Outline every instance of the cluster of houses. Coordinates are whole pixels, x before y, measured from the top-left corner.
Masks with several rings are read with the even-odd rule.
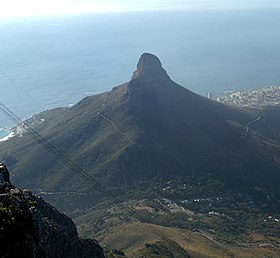
[[[238,105],[246,107],[263,107],[280,106],[280,86],[268,86],[270,87],[265,87],[263,88],[250,90],[246,91],[234,92],[231,91],[225,92],[225,95],[221,97],[218,97],[217,100],[219,102]]]

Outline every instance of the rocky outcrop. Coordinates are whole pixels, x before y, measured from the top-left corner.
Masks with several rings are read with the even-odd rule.
[[[12,185],[11,185],[9,172],[6,166],[4,165],[6,164],[0,163],[0,194],[7,192],[11,189]]]
[[[81,239],[78,236],[76,227],[72,220],[59,212],[53,207],[44,201],[41,197],[34,195],[31,191],[14,188],[0,194],[0,241],[1,245],[0,252],[2,258],[6,258],[10,257],[17,258],[35,258],[40,257],[59,258],[63,257],[72,258],[104,258],[102,249],[95,240]]]
[[[39,244],[42,248],[47,258],[48,257],[65,257],[72,258],[81,257],[85,258],[90,257],[104,257],[103,252],[101,248],[96,241],[87,239],[79,239],[78,236],[76,227],[72,220],[59,212],[53,207],[45,202],[40,198],[29,192],[26,195],[26,199],[30,202],[35,202],[36,204],[32,210],[32,214],[34,225],[37,230],[39,238]]]
[[[143,54],[142,54],[138,62],[137,66],[137,70],[135,70],[132,77],[132,81],[136,79],[144,81],[152,81],[161,79],[162,80],[170,79],[166,71],[164,70],[160,61],[155,55],[149,53],[145,53]]]
[[[150,257],[157,258],[155,257],[162,258],[168,258],[172,257],[181,258],[190,258],[190,256],[181,246],[176,243],[178,242],[172,241],[170,239],[169,243],[165,243],[167,242],[162,240],[154,243],[146,243],[144,247],[144,248],[141,249],[137,251],[136,257]]]

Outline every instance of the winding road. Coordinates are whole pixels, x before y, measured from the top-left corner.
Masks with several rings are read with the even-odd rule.
[[[255,119],[254,119],[247,123],[246,128],[246,132],[244,136],[241,138],[245,138],[243,139],[247,138],[247,137],[249,133],[249,129],[250,125],[251,125],[260,120],[262,116],[262,114],[261,114]]]
[[[127,134],[121,131],[111,119],[103,115],[99,112],[97,112],[97,116],[98,115],[110,123],[114,128],[117,132],[125,136],[130,143],[132,144],[136,144]]]
[[[248,136],[250,128],[250,126],[260,120],[261,120],[262,116],[265,114],[270,112],[274,110],[280,109],[280,107],[274,107],[276,108],[272,108],[262,111],[258,116],[258,117],[248,122],[246,126],[246,133],[240,138],[246,139]]]

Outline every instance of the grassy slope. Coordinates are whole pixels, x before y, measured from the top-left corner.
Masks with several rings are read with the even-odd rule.
[[[224,246],[212,241],[200,234],[187,230],[175,228],[165,227],[154,225],[150,225],[155,228],[177,243],[182,247],[189,252],[192,258],[219,257],[236,257],[241,258],[264,257],[277,257],[280,253],[275,248],[271,248],[260,247],[255,244],[243,246],[234,245]],[[144,243],[154,243],[160,239],[159,237],[148,231],[146,226],[137,222],[133,222],[129,223],[123,224],[112,228],[104,235],[97,237],[100,244],[108,248],[112,247],[123,250],[128,257],[134,257],[138,250],[144,247]]]
[[[276,128],[269,134],[268,125],[260,124],[264,136],[256,135],[247,139],[241,139],[245,132],[246,123],[258,115],[257,111],[251,111],[230,107],[208,100],[189,91],[168,79],[163,81],[152,81],[144,82],[135,80],[115,88],[109,92],[86,98],[71,108],[59,109],[42,113],[36,116],[37,121],[44,119],[43,123],[34,125],[32,119],[29,120],[31,127],[47,138],[55,147],[89,174],[94,175],[96,179],[111,184],[119,185],[146,177],[152,177],[158,174],[180,175],[187,174],[203,174],[215,173],[217,177],[232,185],[249,184],[259,186],[267,181],[269,186],[277,180],[269,180],[278,175],[274,170],[280,164],[278,154],[280,150],[279,143],[270,141],[266,136],[272,135],[276,136]],[[26,134],[20,138],[14,138],[7,142],[0,144],[0,156],[9,155],[17,160],[12,169],[16,177],[13,181],[18,185],[35,189],[70,191],[74,188],[89,190],[81,179],[55,157],[39,146],[31,136]],[[270,171],[272,176],[268,175],[262,171]],[[266,162],[269,155],[272,162]],[[130,143],[130,138],[135,144]],[[112,120],[115,126],[108,120]]]
[[[245,222],[245,230],[237,230],[242,226],[240,223],[244,216],[243,211],[235,218],[230,214],[221,216],[209,215],[208,212],[200,213],[184,210],[179,206],[174,203],[167,210],[165,205],[147,200],[138,200],[140,201],[128,202],[123,204],[136,210],[146,224],[137,222],[126,214],[124,210],[114,206],[107,208],[96,207],[90,211],[85,212],[75,217],[75,222],[82,237],[92,237],[98,239],[103,246],[108,249],[116,249],[123,250],[130,257],[137,257],[136,254],[149,254],[150,249],[145,247],[145,243],[155,243],[162,240],[161,234],[163,234],[171,240],[174,241],[190,253],[191,257],[254,257],[276,257],[280,254],[278,233],[279,229],[278,222],[271,221],[263,222],[268,215],[262,215],[257,211],[251,215],[251,219]],[[276,214],[272,217],[278,218],[280,214]],[[250,227],[249,223],[253,223]]]

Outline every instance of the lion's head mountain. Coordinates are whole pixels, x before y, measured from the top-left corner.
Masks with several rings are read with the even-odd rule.
[[[196,94],[172,81],[157,57],[145,52],[139,59],[136,70],[129,81],[106,92],[84,98],[71,108],[58,108],[42,112],[25,121],[26,125],[44,137],[64,155],[84,171],[106,187],[121,188],[128,185],[136,187],[141,182],[156,178],[160,179],[176,177],[186,180],[213,179],[221,183],[225,192],[240,189],[250,192],[255,189],[263,193],[279,194],[280,166],[280,132],[279,110],[273,110],[267,113],[254,123],[249,123],[259,117],[259,110],[226,105]],[[47,192],[93,192],[91,185],[86,182],[77,174],[59,160],[57,156],[49,152],[39,144],[27,130],[0,144],[0,155],[10,168],[13,174],[13,181],[19,186]],[[55,196],[55,201],[64,205],[65,196],[63,194]]]

